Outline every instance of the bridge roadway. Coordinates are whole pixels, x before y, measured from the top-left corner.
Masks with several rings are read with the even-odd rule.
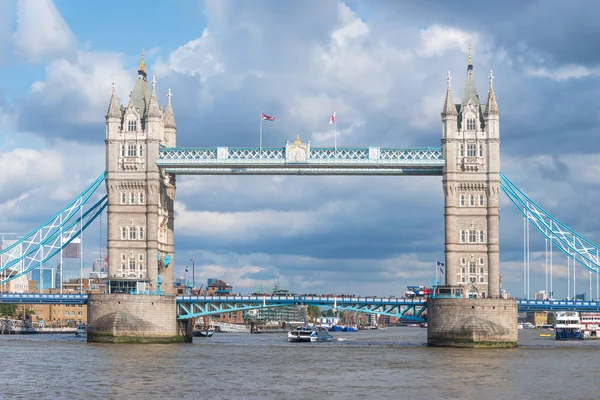
[[[177,303],[180,308],[179,318],[183,319],[207,315],[266,307],[277,307],[293,305],[311,305],[335,307],[340,310],[344,310],[400,316],[420,315],[426,309],[426,299],[386,298],[358,297],[285,296],[185,296],[177,296]],[[0,293],[0,304],[87,304],[88,294],[38,294],[16,293]],[[518,303],[519,312],[534,311],[563,311],[600,312],[600,301],[546,300],[528,300],[520,299]]]

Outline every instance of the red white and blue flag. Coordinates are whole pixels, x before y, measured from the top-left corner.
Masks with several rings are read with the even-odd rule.
[[[275,121],[276,119],[275,117],[266,115],[265,113],[261,113],[261,119],[264,120],[271,121]]]

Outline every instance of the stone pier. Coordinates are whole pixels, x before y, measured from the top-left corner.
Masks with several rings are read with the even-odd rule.
[[[88,342],[127,343],[181,343],[186,341],[184,333],[178,327],[176,316],[176,296],[160,295],[99,294],[90,294],[88,300]]]
[[[517,300],[497,299],[445,298],[429,298],[427,310],[428,320],[428,345],[442,347],[486,347],[497,348],[516,347],[518,343],[518,309]]]

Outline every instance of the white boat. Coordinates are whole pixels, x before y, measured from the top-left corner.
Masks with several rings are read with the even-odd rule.
[[[309,342],[332,341],[333,337],[325,330],[318,330],[314,328],[306,327],[300,327],[288,332],[287,342]]]
[[[555,328],[556,340],[580,340],[584,338],[581,329],[581,324],[579,314],[576,312],[566,311],[568,312],[557,312],[556,317]]]
[[[78,325],[76,328],[76,336],[87,336],[87,325]]]
[[[600,339],[600,313],[580,313],[581,332],[582,332],[584,339]]]
[[[202,330],[194,330],[193,335],[193,336],[198,337],[212,337],[215,331],[211,329],[206,329]]]

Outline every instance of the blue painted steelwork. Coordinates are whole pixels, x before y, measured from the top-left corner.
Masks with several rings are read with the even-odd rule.
[[[600,301],[582,301],[560,300],[527,300],[523,299],[518,301],[519,312],[532,311],[566,311],[589,312],[600,312]]]
[[[600,247],[575,232],[552,216],[546,211],[527,196],[501,172],[501,187],[503,191],[517,209],[542,235],[548,239],[565,254],[572,259],[576,261],[590,271],[600,275]]]
[[[177,298],[178,310],[178,319],[186,319],[238,311],[244,311],[266,307],[277,307],[295,305],[307,305],[328,306],[338,309],[372,314],[373,313],[394,316],[402,319],[416,321],[425,321],[421,316],[426,307],[426,299],[367,298],[363,297],[341,297],[337,298],[331,297],[305,296],[181,296]]]
[[[289,144],[282,148],[230,148],[226,147],[208,148],[161,148],[156,164],[170,173],[181,174],[212,175],[362,175],[441,175],[445,163],[441,148],[430,148],[398,149],[373,147],[365,148],[310,148],[310,143],[299,143],[302,153],[300,158],[291,157],[292,151]]]
[[[62,295],[58,294],[36,294],[14,293],[2,293],[0,296],[0,304],[79,304],[87,304],[88,297],[87,294],[66,294]]]
[[[57,254],[77,237],[98,217],[107,206],[108,202],[107,194],[83,213],[72,215],[66,222],[61,220],[58,226],[53,226],[46,232],[41,231],[32,237],[40,239],[37,242],[33,241],[28,241],[25,250],[21,251],[20,256],[15,255],[11,260],[0,267],[0,271],[4,271],[4,279],[0,279],[0,284],[2,284],[19,277],[40,266],[49,260]]]

